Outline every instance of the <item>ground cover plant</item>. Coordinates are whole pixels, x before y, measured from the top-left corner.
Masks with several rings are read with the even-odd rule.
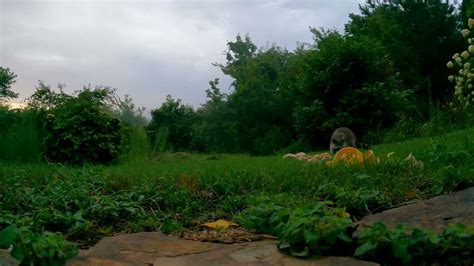
[[[440,234],[400,225],[390,229],[379,222],[355,234],[353,222],[365,216],[410,202],[460,190],[474,185],[474,83],[474,36],[473,1],[463,1],[459,7],[446,1],[408,1],[368,2],[360,7],[361,15],[351,14],[344,32],[310,28],[314,42],[301,44],[293,51],[274,45],[258,49],[249,36],[237,35],[235,40],[227,43],[225,62],[213,64],[233,80],[229,92],[220,91],[218,78],[210,81],[206,102],[196,109],[169,95],[160,107],[151,111],[150,123],[142,116],[143,108],[136,109],[128,95],[122,102],[111,88],[87,86],[69,96],[60,84],[58,93],[40,81],[25,110],[12,110],[0,104],[0,249],[11,249],[11,255],[23,264],[61,265],[78,253],[78,248],[87,248],[106,236],[122,233],[160,230],[165,233],[179,232],[216,219],[234,220],[248,229],[277,236],[279,250],[298,257],[329,255],[353,256],[386,264],[474,264],[474,229],[468,225],[450,225]],[[361,142],[361,147],[373,149],[380,162],[348,165],[305,162],[282,158],[284,153],[325,149],[332,129],[342,125],[352,128]],[[17,76],[8,68],[0,67],[0,103],[19,95],[10,89]],[[452,61],[444,62],[452,55]]]
[[[378,212],[409,200],[422,199],[472,186],[474,182],[474,154],[472,142],[474,132],[473,128],[437,138],[413,140],[410,144],[404,143],[374,146],[376,153],[382,160],[381,164],[371,166],[333,167],[285,159],[281,155],[262,157],[223,154],[217,155],[178,153],[163,153],[150,158],[142,156],[140,160],[123,159],[121,163],[109,166],[89,165],[74,167],[57,164],[24,163],[20,169],[16,163],[0,162],[0,228],[28,228],[32,234],[58,240],[47,232],[55,232],[81,248],[86,248],[105,236],[117,233],[161,230],[166,233],[194,226],[199,223],[220,218],[239,221],[247,227],[282,236],[284,243],[304,254],[311,249],[301,251],[301,237],[290,229],[300,226],[297,220],[310,214],[314,217],[338,217],[319,224],[336,231],[322,236],[307,234],[302,236],[311,239],[311,245],[328,246],[326,254],[330,253],[332,243],[344,243],[348,238],[339,234],[346,231],[351,218],[360,218],[370,213]],[[259,218],[260,224],[253,224],[243,218],[263,203],[276,205],[272,209],[296,207],[295,212],[279,215],[280,219],[289,219],[287,228],[271,225],[272,221],[266,221],[273,213],[252,215]],[[402,159],[406,157],[405,145],[422,146],[427,150],[415,149],[415,156],[423,160],[424,168],[411,166]],[[395,155],[389,159],[385,155],[390,151],[395,151]],[[331,201],[330,210],[323,206],[325,201]],[[311,228],[314,222],[310,219],[306,221]],[[266,230],[262,223],[271,224]],[[372,258],[368,253],[363,257]],[[65,246],[58,241],[57,246]],[[351,240],[351,245],[358,241]]]

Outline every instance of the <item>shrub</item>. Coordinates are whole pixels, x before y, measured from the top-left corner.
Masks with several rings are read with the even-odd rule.
[[[22,265],[64,265],[68,259],[72,258],[78,254],[78,250],[76,246],[68,242],[60,235],[51,232],[35,233],[25,227],[18,228],[14,226],[10,226],[1,231],[0,232],[0,247],[1,249],[12,247],[11,255],[20,261]]]
[[[147,128],[148,137],[154,150],[160,152],[168,150],[179,151],[190,150],[192,144],[193,130],[193,122],[196,115],[194,111],[191,107],[181,104],[181,99],[175,100],[169,95],[168,95],[165,101],[160,108],[151,111],[152,119]]]
[[[391,126],[397,121],[398,115],[409,107],[410,91],[404,88],[391,59],[387,57],[384,47],[378,41],[365,37],[354,37],[342,36],[338,33],[329,31],[323,32],[313,29],[315,36],[316,43],[314,48],[306,52],[303,74],[300,79],[299,90],[301,91],[300,102],[294,112],[295,128],[299,136],[317,146],[328,143],[321,139],[321,135],[329,135],[334,128],[344,125],[354,130],[357,135],[361,136],[366,133],[369,129],[386,128]]]
[[[74,164],[79,164],[87,162],[107,164],[113,162],[118,158],[122,151],[124,142],[124,135],[120,120],[109,115],[106,111],[106,103],[113,95],[113,91],[107,88],[98,87],[93,90],[86,87],[83,91],[78,91],[76,97],[68,97],[50,110],[46,122],[46,136],[44,140],[45,148],[45,153],[48,159],[57,162],[64,162]]]

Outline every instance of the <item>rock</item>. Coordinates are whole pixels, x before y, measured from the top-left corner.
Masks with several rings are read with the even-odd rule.
[[[213,265],[287,265],[291,266],[308,265],[378,265],[371,262],[367,262],[347,257],[332,257],[305,259],[294,258],[278,251],[275,240],[265,240],[252,242],[229,244],[220,244],[205,242],[198,242],[179,238],[175,236],[168,236],[158,232],[151,233],[138,233],[105,238],[95,246],[86,251],[82,251],[78,257],[68,263],[68,265],[89,265],[114,266],[137,265],[171,265],[175,266],[184,265],[202,266]]]
[[[383,221],[388,227],[392,227],[398,224],[404,224],[411,227],[418,227],[433,230],[440,234],[448,224],[462,223],[466,225],[474,225],[474,186],[462,191],[450,194],[440,196],[425,200],[412,204],[388,210],[381,213],[368,216],[357,223],[361,229],[377,221]]]
[[[202,265],[230,265],[272,265],[305,266],[319,266],[342,265],[370,266],[379,264],[363,261],[348,257],[332,257],[305,259],[300,259],[288,256],[278,251],[275,241],[266,240],[262,241],[236,244],[223,246],[217,249],[208,252],[197,254],[182,256],[175,258],[163,257],[155,260],[154,266],[164,266],[171,265],[176,266],[193,265],[197,266]]]
[[[189,240],[184,240],[177,237],[167,236],[158,232],[142,232],[144,233],[127,234],[111,237],[107,237],[103,239],[93,247],[86,251],[82,251],[75,259],[68,263],[68,265],[140,265],[153,264],[154,260],[159,257],[176,257],[182,255],[205,252],[216,248],[214,243],[197,242]]]
[[[4,250],[0,249],[0,266],[15,266],[19,265],[19,262],[10,255],[10,251],[8,250]]]

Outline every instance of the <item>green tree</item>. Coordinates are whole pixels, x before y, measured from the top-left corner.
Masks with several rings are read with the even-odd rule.
[[[64,103],[73,97],[64,92],[64,86],[61,84],[58,85],[59,92],[54,91],[50,86],[41,81],[40,80],[38,86],[35,87],[35,91],[27,100],[29,108],[41,110],[49,110],[54,108]]]
[[[166,148],[175,151],[191,150],[191,146],[193,137],[193,125],[196,115],[193,109],[189,106],[183,105],[180,99],[175,100],[169,95],[168,95],[165,102],[157,109],[151,111],[152,120],[147,127],[148,135],[153,146],[166,144]],[[158,142],[165,142],[163,143],[156,143]]]
[[[462,23],[462,28],[468,28],[468,23],[467,23],[469,18],[474,18],[474,0],[463,0],[461,5],[460,12],[460,20]]]
[[[328,142],[331,131],[340,126],[347,126],[354,130],[358,136],[362,136],[371,130],[381,127],[390,127],[397,119],[397,113],[403,111],[408,105],[408,93],[402,86],[396,70],[393,65],[384,48],[379,42],[365,36],[349,37],[333,31],[321,31],[312,29],[315,39],[314,47],[304,52],[303,69],[298,78],[299,90],[299,97],[293,116],[295,120],[294,124],[300,138],[310,143],[315,147],[324,147]]]
[[[293,56],[290,52],[275,45],[268,48],[257,49],[248,36],[244,40],[237,34],[236,41],[228,43],[227,58],[226,64],[215,64],[226,74],[233,78],[232,90],[227,99],[226,106],[229,110],[230,118],[233,122],[231,131],[235,133],[235,140],[240,151],[261,154],[267,154],[277,151],[291,143],[294,135],[291,115],[293,108],[293,94],[289,92],[293,68]]]
[[[346,26],[346,33],[352,36],[366,36],[380,41],[387,49],[406,86],[416,93],[417,105],[422,113],[427,113],[431,104],[435,101],[445,101],[451,97],[448,82],[445,78],[448,74],[444,64],[454,52],[462,48],[462,42],[461,35],[457,32],[458,20],[455,12],[457,7],[448,1],[438,0],[429,1],[407,0],[397,0],[393,1],[369,1],[364,5],[360,6],[361,15],[351,14],[350,21]]]
[[[14,85],[17,75],[10,70],[9,68],[4,68],[0,66],[0,100],[4,99],[15,98],[19,95],[10,89],[13,83]]]
[[[133,102],[133,99],[129,95],[125,95],[124,100],[118,100],[118,105],[113,107],[112,107],[114,115],[118,117],[121,121],[128,124],[132,126],[145,126],[147,123],[147,121],[143,114],[145,110],[145,107],[139,107],[137,108]]]
[[[209,81],[210,88],[206,90],[207,100],[196,112],[197,118],[194,127],[193,147],[197,150],[203,152],[234,152],[238,150],[237,145],[235,127],[233,112],[229,107],[228,102],[228,95],[222,92],[219,87],[219,79],[217,78],[214,80]]]

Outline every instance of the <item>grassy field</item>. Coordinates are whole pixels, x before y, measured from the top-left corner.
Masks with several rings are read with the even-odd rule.
[[[368,214],[380,211],[410,200],[422,199],[474,185],[474,128],[429,139],[417,139],[403,142],[372,147],[381,160],[379,165],[327,167],[323,164],[302,162],[292,159],[283,159],[282,155],[262,157],[244,155],[171,153],[158,155],[151,158],[140,153],[140,149],[135,149],[117,165],[72,167],[56,164],[24,163],[0,163],[0,229],[13,224],[30,228],[34,231],[45,231],[60,232],[69,240],[84,248],[93,244],[103,237],[118,232],[132,232],[160,230],[170,232],[193,226],[199,223],[220,218],[239,220],[242,211],[265,202],[277,202],[283,206],[298,206],[321,201],[333,201],[333,206],[344,208],[353,218],[358,219]],[[404,159],[410,152],[423,162],[423,167],[408,164]],[[390,159],[385,156],[391,152],[396,152]]]

